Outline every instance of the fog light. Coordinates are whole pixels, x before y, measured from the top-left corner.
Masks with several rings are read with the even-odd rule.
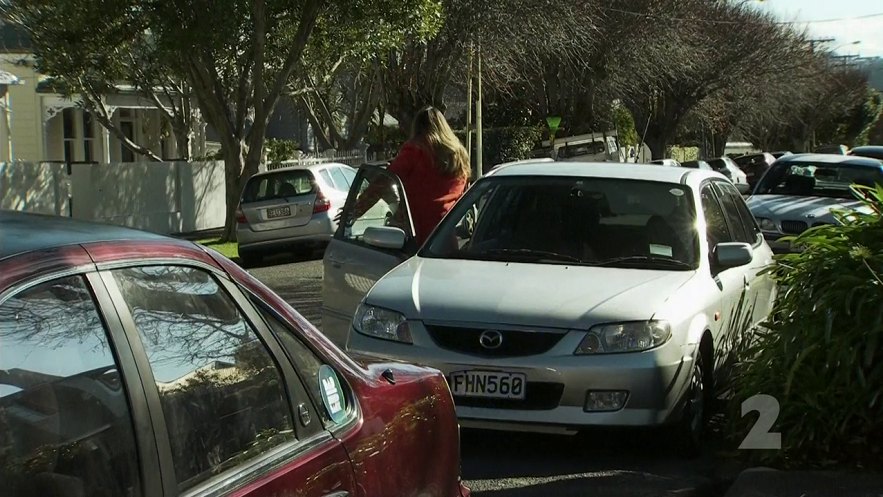
[[[628,391],[588,391],[584,407],[584,411],[588,412],[611,411],[622,409],[628,396]]]

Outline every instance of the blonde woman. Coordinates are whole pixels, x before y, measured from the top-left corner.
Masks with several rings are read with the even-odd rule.
[[[417,245],[422,245],[431,232],[462,195],[467,185],[471,168],[467,152],[448,124],[443,114],[433,107],[429,106],[419,110],[413,121],[411,138],[405,143],[389,167],[389,171],[393,172],[400,178],[405,191],[414,227]],[[357,202],[354,219],[359,218],[379,200],[381,192],[369,187],[360,197]]]

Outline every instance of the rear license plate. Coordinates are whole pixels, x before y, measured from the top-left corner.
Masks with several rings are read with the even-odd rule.
[[[511,399],[523,400],[525,398],[526,382],[525,375],[521,373],[495,372],[485,371],[459,371],[450,373],[450,386],[454,396]]]
[[[284,207],[268,208],[266,212],[267,218],[269,219],[271,218],[286,217],[291,215],[291,210],[289,206]]]

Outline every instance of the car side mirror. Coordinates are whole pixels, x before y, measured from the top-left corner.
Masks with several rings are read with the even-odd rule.
[[[726,242],[717,244],[714,249],[714,260],[719,268],[730,268],[742,266],[749,264],[753,258],[753,247],[747,243],[737,242]]]
[[[750,186],[746,183],[740,183],[735,185],[740,194],[744,195],[750,192]]]
[[[399,250],[403,249],[407,239],[406,233],[401,228],[383,226],[385,227],[370,227],[366,228],[363,234],[363,242],[371,246],[386,249],[390,249]]]

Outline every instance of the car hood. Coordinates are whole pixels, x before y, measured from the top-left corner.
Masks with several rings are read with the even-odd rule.
[[[834,217],[831,212],[832,209],[843,209],[863,211],[867,210],[861,201],[828,197],[809,197],[785,195],[753,195],[747,199],[747,203],[754,216],[760,218],[798,220],[813,219],[817,221],[834,222]]]
[[[506,324],[553,328],[584,328],[600,322],[649,319],[662,308],[666,301],[695,275],[697,271],[673,271],[480,261],[423,258],[415,257],[404,263],[379,280],[366,297],[366,303],[401,312],[408,318],[433,321]]]

